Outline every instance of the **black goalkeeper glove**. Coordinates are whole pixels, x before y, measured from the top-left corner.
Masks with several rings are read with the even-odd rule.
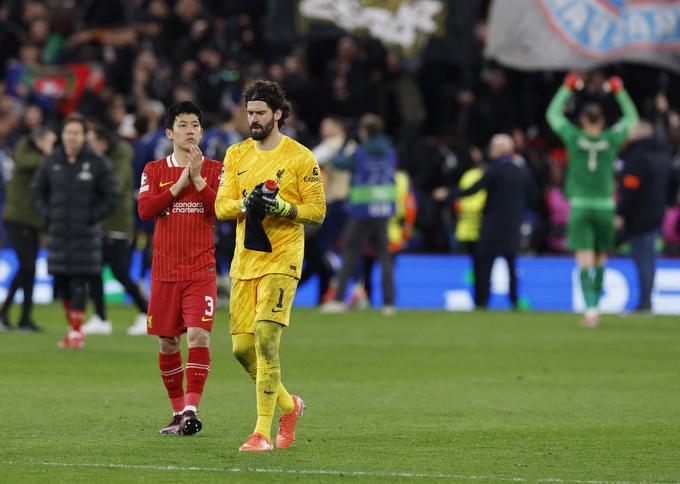
[[[243,199],[242,203],[245,210],[264,216],[267,204],[264,198],[262,190],[263,182],[254,187],[250,193]]]

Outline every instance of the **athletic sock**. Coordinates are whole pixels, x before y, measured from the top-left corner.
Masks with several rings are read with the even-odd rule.
[[[277,404],[282,414],[286,414],[295,411],[295,403],[291,395],[280,382],[278,388],[277,400]]]
[[[593,280],[591,276],[591,269],[582,269],[580,272],[580,277],[581,287],[585,304],[586,309],[592,309],[596,307],[595,300],[594,287]]]
[[[234,350],[238,360],[253,381],[256,382],[257,378],[257,360],[254,347],[254,335],[243,333],[232,335],[232,342]],[[277,404],[282,414],[291,413],[295,408],[295,404],[292,397],[283,385],[279,383],[277,395]]]
[[[257,411],[258,416],[254,433],[259,433],[269,440],[271,439],[271,428],[279,390],[281,372],[278,358],[271,362],[266,361],[262,358],[258,358],[257,378],[256,385]]]
[[[198,407],[209,372],[210,368],[210,351],[208,347],[195,347],[189,349],[186,367],[186,375],[187,383],[185,401],[186,406]]]
[[[185,405],[185,401],[183,384],[184,370],[182,364],[181,352],[168,355],[159,352],[159,363],[160,373],[169,396],[173,411],[176,414],[182,412]]]
[[[70,309],[67,314],[68,321],[70,326],[72,330],[79,332],[81,331],[81,327],[84,321],[85,317],[85,313],[83,310],[75,309]]]
[[[594,303],[595,307],[597,307],[599,303],[600,298],[602,294],[604,277],[604,267],[600,266],[594,268],[593,286],[594,296],[595,298]]]

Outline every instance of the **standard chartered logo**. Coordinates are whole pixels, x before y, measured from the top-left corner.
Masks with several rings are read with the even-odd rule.
[[[174,202],[172,208],[172,213],[204,213],[204,208],[202,202]]]

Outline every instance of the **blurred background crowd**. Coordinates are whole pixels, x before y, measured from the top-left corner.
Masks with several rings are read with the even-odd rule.
[[[340,250],[338,239],[344,219],[342,203],[347,194],[349,175],[332,163],[334,156],[356,137],[356,122],[365,112],[377,113],[385,122],[385,130],[397,150],[400,172],[408,176],[409,210],[401,210],[404,228],[395,241],[394,251],[464,253],[464,244],[456,236],[457,204],[437,195],[439,188],[457,186],[465,172],[488,161],[487,144],[495,133],[508,133],[514,139],[516,150],[524,159],[536,194],[521,226],[521,251],[525,254],[565,253],[568,206],[562,192],[567,155],[545,123],[545,110],[566,72],[513,70],[483,58],[490,1],[448,2],[456,14],[451,20],[461,52],[453,53],[433,40],[418,57],[400,55],[370,36],[351,36],[338,28],[312,38],[286,34],[286,2],[259,0],[110,0],[4,1],[0,6],[0,160],[3,196],[17,158],[27,155],[22,139],[43,155],[52,148],[39,146],[46,130],[58,133],[61,120],[73,111],[83,114],[93,123],[109,157],[117,144],[128,143],[132,150],[118,150],[116,156],[129,156],[136,186],[126,188],[133,199],[145,163],[165,156],[172,147],[159,125],[165,108],[176,101],[191,100],[204,110],[207,122],[202,147],[206,155],[221,161],[228,146],[249,136],[240,94],[250,80],[264,78],[280,81],[295,109],[283,131],[314,151],[326,174],[329,211],[324,234],[311,234],[310,250]],[[654,124],[656,137],[673,159],[667,197],[668,206],[660,241],[667,256],[680,253],[680,206],[676,201],[675,179],[680,171],[680,76],[669,70],[633,64],[613,64],[585,73],[586,84],[569,110],[574,113],[580,104],[596,100],[603,104],[610,123],[621,115],[613,98],[601,89],[609,75],[621,75],[642,117]],[[222,225],[217,235],[223,262],[228,265],[231,227]],[[133,242],[143,248],[152,228],[136,221]]]

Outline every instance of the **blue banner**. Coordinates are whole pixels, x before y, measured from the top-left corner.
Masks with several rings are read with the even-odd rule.
[[[471,262],[468,257],[448,255],[404,255],[397,256],[395,268],[395,282],[398,308],[464,311],[473,310]],[[517,264],[519,284],[520,305],[523,309],[539,311],[582,311],[584,307],[577,270],[572,257],[520,257]],[[631,259],[616,258],[608,261],[600,307],[603,312],[614,313],[629,311],[637,305],[639,295],[636,272]],[[680,259],[659,259],[652,299],[654,314],[680,314]],[[504,259],[497,259],[493,267],[491,309],[506,309],[510,307],[508,296],[508,271]],[[47,272],[45,252],[41,251],[37,263],[34,299],[37,303],[52,303],[52,279]],[[18,265],[14,250],[3,248],[0,252],[0,299],[4,300],[9,285]],[[318,281],[315,277],[299,287],[294,304],[299,307],[315,306],[318,295]],[[125,301],[122,286],[107,272],[105,276],[105,289],[108,301]],[[382,303],[379,265],[372,273],[373,294],[372,305],[379,308]],[[132,257],[131,274],[139,275],[140,253]],[[20,291],[15,299],[20,302],[22,295]]]

